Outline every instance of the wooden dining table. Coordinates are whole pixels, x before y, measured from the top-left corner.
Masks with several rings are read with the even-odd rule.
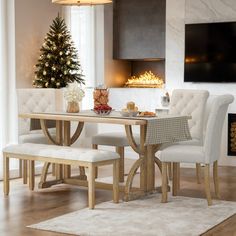
[[[130,169],[124,186],[120,185],[120,190],[124,192],[124,199],[127,201],[161,189],[155,186],[155,164],[158,166],[161,172],[161,161],[154,155],[159,149],[161,144],[152,144],[146,143],[146,138],[148,127],[149,117],[122,117],[119,112],[113,112],[109,115],[105,116],[101,116],[97,115],[91,111],[82,111],[79,113],[52,112],[42,113],[25,113],[19,114],[19,118],[30,119],[36,119],[40,120],[41,127],[50,144],[58,145],[71,146],[81,135],[85,123],[92,123],[101,124],[99,123],[121,125],[125,127],[126,136],[133,151],[137,153],[139,157],[134,163]],[[47,176],[50,165],[50,163],[46,163],[43,168],[39,188],[47,188],[53,185],[64,183],[81,186],[87,186],[87,177],[83,168],[80,168],[80,174],[76,176],[71,176],[71,171],[69,166],[57,166],[56,170],[56,180],[47,180]],[[56,122],[56,132],[55,139],[50,132],[47,126],[47,120],[52,120]],[[134,178],[139,168],[140,168],[140,186],[135,188],[132,186]],[[107,189],[112,189],[112,184],[96,181],[96,188]],[[133,126],[138,126],[140,131],[139,134],[139,143],[137,144],[134,138],[133,131]],[[71,122],[78,122],[77,127],[74,133],[72,135]],[[181,129],[178,124],[173,128]],[[187,118],[184,116],[178,116],[178,118]],[[165,117],[171,121],[172,117]],[[187,117],[189,120],[191,117]]]

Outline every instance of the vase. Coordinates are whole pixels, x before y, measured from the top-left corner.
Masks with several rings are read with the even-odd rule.
[[[79,103],[77,102],[68,102],[67,106],[67,110],[65,110],[69,113],[78,113],[80,110]]]

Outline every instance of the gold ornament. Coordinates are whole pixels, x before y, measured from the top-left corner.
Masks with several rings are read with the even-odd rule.
[[[48,74],[47,73],[44,69],[43,74],[44,75]]]
[[[64,71],[64,75],[67,75],[67,71]]]
[[[56,85],[58,88],[60,86],[60,82],[57,82]]]
[[[48,53],[47,58],[50,59],[51,57],[50,53],[49,55]]]
[[[70,65],[72,63],[69,61],[67,61],[67,65]]]
[[[55,71],[56,69],[56,67],[54,66],[52,66],[52,70]]]
[[[48,67],[49,65],[48,61],[47,63],[46,61],[45,66]]]
[[[45,87],[48,87],[48,82],[46,82],[45,85]]]
[[[59,54],[61,57],[63,54],[62,50]]]

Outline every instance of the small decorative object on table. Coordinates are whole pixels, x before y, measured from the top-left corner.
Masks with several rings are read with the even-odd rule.
[[[95,88],[93,93],[94,103],[94,108],[93,110],[96,114],[101,115],[109,115],[111,113],[112,109],[108,104],[109,98],[108,100],[109,92],[107,88],[101,85],[96,88]]]
[[[139,112],[138,111],[138,107],[134,105],[136,104],[133,102],[128,102],[126,106],[126,108],[122,109],[121,114],[122,116],[127,117],[133,117],[137,116]]]
[[[99,105],[107,105],[109,100],[108,98],[109,94],[109,90],[105,87],[104,86],[100,86],[96,88],[95,88],[93,93],[94,103],[94,107],[95,107]]]
[[[81,102],[83,97],[85,96],[85,94],[83,90],[82,90],[80,86],[77,82],[72,82],[74,83],[69,83],[64,93],[64,96],[67,102],[67,110],[65,110],[69,113],[78,113],[80,111],[79,102]]]
[[[168,92],[166,92],[164,96],[161,96],[161,103],[163,107],[165,107],[169,106],[170,101],[170,97]]]
[[[98,105],[96,106],[95,106],[93,110],[96,114],[101,115],[109,115],[111,113],[112,109],[109,105]]]

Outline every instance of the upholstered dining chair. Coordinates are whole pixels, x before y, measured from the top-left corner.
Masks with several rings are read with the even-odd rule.
[[[216,196],[219,197],[218,167],[218,161],[220,154],[221,141],[222,131],[223,125],[229,104],[233,103],[234,97],[231,95],[221,95],[214,98],[209,115],[206,129],[205,134],[205,138],[203,145],[198,146],[194,145],[186,145],[184,144],[172,145],[163,149],[159,154],[159,156],[162,162],[162,201],[163,203],[167,202],[167,166],[169,162],[174,162],[174,169],[176,169],[178,163],[199,163],[204,164],[205,194],[206,192],[207,201],[209,206],[212,205],[212,202],[210,190],[210,182],[209,178],[210,172],[210,165],[213,164],[213,174]],[[173,195],[177,195],[177,179],[174,174],[173,182],[173,186],[172,191]]]
[[[124,159],[125,147],[126,147],[130,146],[127,138],[125,133],[119,132],[111,132],[109,133],[104,133],[98,134],[92,137],[92,145],[93,149],[98,149],[98,145],[110,146],[114,146],[116,147],[116,151],[120,156],[120,161],[119,178],[119,182],[124,182],[124,178],[125,174],[124,169]],[[134,135],[135,139],[138,144],[139,141],[137,135]]]
[[[44,112],[51,111],[55,110],[56,106],[56,100],[55,89],[18,89],[17,92],[18,109],[18,113]],[[32,121],[29,119],[25,119],[19,118],[18,123],[18,132],[19,136],[18,141],[20,143],[32,143],[47,144],[48,142],[45,136],[40,128],[40,123],[36,120]],[[23,175],[23,180],[24,184],[27,184],[27,160],[20,163],[22,171],[19,175]],[[55,137],[55,128],[51,128],[50,133]]]
[[[204,119],[206,104],[210,93],[206,90],[179,89],[175,90],[173,90],[171,98],[169,110],[169,114],[180,115],[186,115],[191,116],[191,118],[188,123],[189,123],[189,127],[192,138],[192,140],[181,142],[178,144],[193,145],[203,145],[203,133]],[[197,180],[200,184],[200,168],[199,164],[196,164]],[[170,162],[168,165],[168,170],[169,178],[172,179],[172,165]],[[167,145],[163,145],[162,149]],[[167,144],[168,146],[171,144]],[[179,171],[178,174],[179,177]]]

